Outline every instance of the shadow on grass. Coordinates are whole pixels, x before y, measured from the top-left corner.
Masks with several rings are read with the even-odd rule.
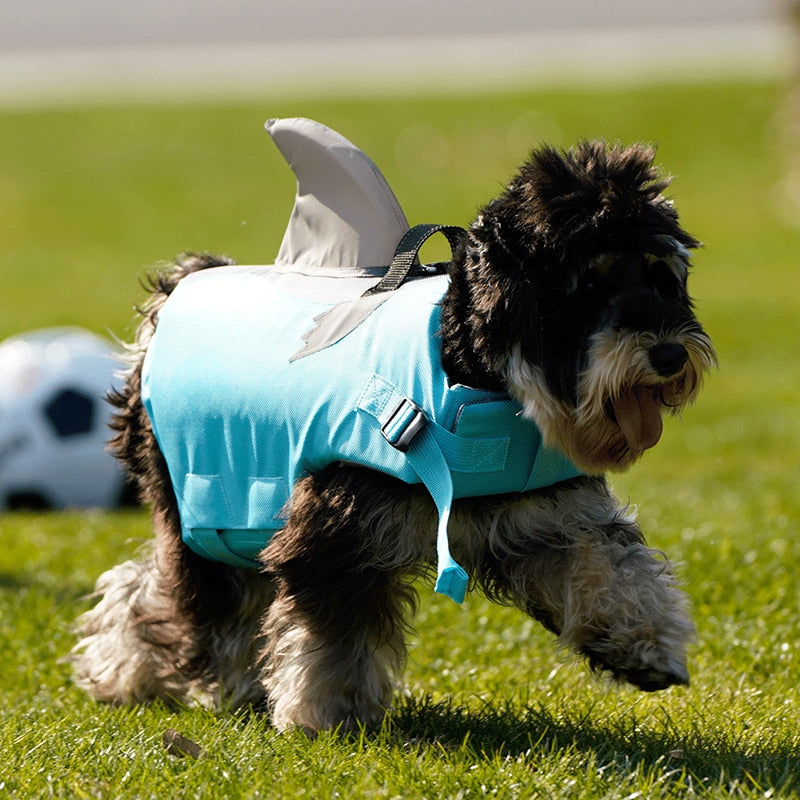
[[[688,730],[667,719],[660,725],[656,722],[639,723],[631,714],[608,720],[595,718],[591,710],[582,714],[568,710],[555,714],[542,706],[485,706],[477,710],[458,706],[447,700],[436,702],[427,697],[407,699],[397,706],[389,724],[391,734],[407,742],[430,744],[452,751],[467,749],[477,758],[566,753],[592,754],[597,769],[612,768],[628,775],[638,769],[674,771],[676,780],[687,774],[702,787],[746,786],[763,791],[770,789],[794,796],[800,792],[800,773],[797,769],[799,736],[795,734],[754,741],[737,740],[736,735],[720,730],[719,724],[707,724],[700,714]]]
[[[0,589],[9,589],[14,590],[26,588],[30,588],[33,584],[33,581],[29,580],[22,580],[19,575],[8,573],[0,572]]]

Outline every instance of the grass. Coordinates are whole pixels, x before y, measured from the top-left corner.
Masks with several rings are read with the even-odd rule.
[[[271,262],[291,206],[294,181],[260,128],[266,116],[308,115],[325,121],[364,147],[387,175],[411,221],[468,222],[539,137],[564,145],[583,135],[659,141],[659,160],[678,176],[672,190],[686,226],[704,240],[692,284],[700,314],[717,345],[721,363],[696,407],[668,425],[662,443],[630,472],[613,479],[620,497],[635,502],[651,543],[679,560],[701,634],[691,653],[692,687],[650,696],[598,682],[583,667],[555,650],[551,636],[520,614],[471,596],[461,608],[423,588],[404,694],[392,719],[374,736],[275,734],[262,715],[162,707],[117,709],[94,705],[72,685],[63,658],[73,644],[70,627],[98,573],[134,553],[148,531],[145,511],[0,516],[0,794],[11,797],[226,797],[527,798],[800,797],[800,620],[796,576],[800,567],[800,501],[798,492],[800,291],[800,230],[787,224],[775,192],[785,165],[777,123],[782,97],[779,85],[719,85],[481,96],[469,100],[427,97],[266,103],[261,107],[148,107],[0,113],[1,337],[38,326],[70,322],[128,337],[140,279],[148,266],[187,247],[226,251],[244,263]],[[203,747],[199,759],[167,753],[161,735],[172,727]]]

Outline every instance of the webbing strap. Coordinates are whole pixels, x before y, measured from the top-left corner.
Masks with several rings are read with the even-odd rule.
[[[218,561],[242,568],[249,569],[257,568],[262,566],[255,557],[260,550],[268,543],[274,531],[229,531],[217,529],[183,528],[183,540],[191,549],[208,559]]]
[[[449,470],[463,473],[492,472],[506,469],[510,442],[509,436],[503,431],[498,431],[501,435],[489,437],[461,436],[431,422],[417,404],[398,391],[394,384],[377,374],[373,374],[358,399],[356,407],[375,418],[381,426],[381,434],[394,447],[402,452],[407,451],[413,438],[424,425],[430,426],[437,445]]]
[[[388,443],[404,453],[408,463],[431,495],[438,512],[437,547],[437,579],[434,590],[446,595],[458,603],[463,602],[468,584],[468,574],[450,555],[448,536],[448,524],[454,491],[451,470],[440,442],[434,432],[447,433],[429,421],[417,405],[400,394],[392,384],[374,374],[358,401],[358,408],[374,417],[381,424],[381,433]],[[460,450],[459,444],[468,448],[474,442],[450,434],[443,444],[452,457],[465,465],[468,460]],[[500,469],[505,462],[505,447],[498,448],[496,440],[490,440],[490,451],[481,454],[490,467]],[[498,450],[502,450],[502,462],[498,456]]]
[[[468,584],[468,576],[464,569],[452,558],[449,547],[448,532],[448,525],[453,498],[453,487],[451,473],[428,424],[413,438],[406,455],[409,463],[426,487],[436,506],[439,518],[436,543],[437,549],[437,578],[434,591],[446,595],[459,604],[463,602]]]
[[[404,281],[413,267],[418,252],[424,242],[437,232],[441,232],[447,237],[453,256],[461,245],[466,235],[466,231],[461,227],[436,224],[420,224],[411,228],[400,240],[391,263],[387,271],[378,283],[363,293],[364,297],[397,289]]]

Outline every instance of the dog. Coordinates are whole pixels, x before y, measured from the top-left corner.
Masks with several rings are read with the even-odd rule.
[[[455,239],[434,337],[449,384],[497,394],[515,405],[517,419],[539,431],[543,445],[573,464],[573,472],[550,486],[457,497],[445,522],[449,544],[473,587],[493,601],[514,606],[542,623],[595,670],[650,692],[688,683],[687,648],[695,634],[687,600],[665,555],[648,547],[632,513],[613,496],[604,473],[629,467],[660,440],[663,414],[677,414],[698,396],[704,376],[716,362],[712,343],[696,317],[687,286],[690,251],[700,243],[681,227],[676,209],[663,193],[670,181],[654,164],[654,149],[592,140],[564,150],[546,145],[535,149],[500,195],[481,210],[463,237]],[[419,580],[433,573],[441,513],[426,486],[341,459],[298,474],[282,513],[282,525],[257,553],[258,570],[224,563],[187,546],[175,485],[143,400],[143,369],[164,308],[178,288],[203,274],[236,268],[229,258],[187,253],[153,280],[124,387],[110,397],[115,407],[113,449],[138,479],[144,499],[152,505],[155,539],[152,550],[101,575],[95,589],[100,601],[79,620],[80,640],[72,654],[76,682],[101,702],[138,703],[160,698],[227,706],[265,705],[277,729],[297,727],[307,731],[380,725],[400,681]],[[204,326],[214,327],[213,311],[204,314]]]

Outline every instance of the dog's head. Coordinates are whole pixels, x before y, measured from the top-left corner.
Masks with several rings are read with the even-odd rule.
[[[561,449],[582,469],[594,473],[609,469],[624,469],[661,438],[663,412],[677,413],[698,394],[704,373],[716,362],[712,344],[696,318],[687,288],[690,250],[700,244],[680,227],[674,205],[661,194],[669,182],[653,165],[654,150],[640,145],[625,147],[592,140],[565,152],[548,147],[535,151],[504,192],[483,211],[471,229],[466,268],[476,271],[482,297],[475,308],[495,335],[493,361],[511,393],[540,428],[547,443]]]

